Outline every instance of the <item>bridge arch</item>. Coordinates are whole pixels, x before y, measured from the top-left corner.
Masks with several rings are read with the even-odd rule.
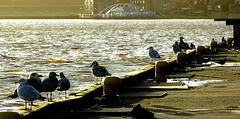
[[[115,4],[108,7],[104,9],[99,13],[95,16],[97,17],[104,18],[156,18],[158,17],[155,12],[149,12],[141,7],[138,6],[134,4],[128,3],[117,3],[119,4]]]

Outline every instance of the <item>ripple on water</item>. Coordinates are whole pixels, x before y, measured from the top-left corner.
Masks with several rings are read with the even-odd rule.
[[[16,85],[11,82],[16,81],[20,78],[28,78],[30,73],[37,72],[43,75],[42,79],[46,78],[50,71],[63,72],[69,79],[72,85],[70,92],[91,84],[95,82],[94,76],[92,75],[90,66],[93,61],[98,61],[103,65],[115,76],[123,75],[127,72],[136,70],[142,67],[142,65],[148,64],[151,60],[148,56],[148,51],[145,49],[152,45],[160,54],[163,57],[175,56],[171,48],[173,43],[179,40],[179,36],[184,36],[185,42],[190,43],[194,42],[196,46],[208,44],[212,38],[220,41],[222,36],[226,38],[233,36],[231,26],[226,26],[225,22],[216,22],[212,20],[0,20],[0,28],[2,28],[0,34],[0,41],[5,41],[0,44],[0,53],[8,57],[4,60],[0,60],[1,64],[0,73],[1,71],[0,80],[5,83],[0,83],[0,89],[2,94],[10,93],[15,89]],[[12,102],[0,102],[0,108],[5,109],[7,105],[11,105]],[[14,101],[21,104],[22,100],[18,98]],[[54,98],[58,98],[57,92],[54,92]],[[0,100],[7,100],[5,98],[1,99]]]

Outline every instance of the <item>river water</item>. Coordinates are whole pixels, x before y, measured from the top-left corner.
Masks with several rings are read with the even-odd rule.
[[[15,99],[8,99],[7,96],[13,92],[17,85],[18,84],[13,83],[21,78],[25,78],[27,79],[32,72],[36,72],[44,76],[42,80],[48,76],[49,72],[53,71],[58,73],[63,72],[70,81],[72,86],[69,92],[80,89],[95,82],[96,78],[92,75],[90,66],[93,61],[98,61],[100,65],[105,66],[113,76],[121,76],[128,72],[136,70],[148,64],[151,60],[148,56],[148,51],[146,50],[149,46],[153,46],[159,53],[163,59],[176,55],[173,53],[172,46],[175,41],[179,41],[179,37],[182,36],[185,38],[184,42],[193,43],[197,46],[202,45],[209,44],[212,38],[215,38],[219,42],[223,36],[226,38],[233,37],[233,30],[232,26],[226,26],[225,21],[218,21],[202,19],[198,20],[188,20],[176,19],[172,20],[168,19],[160,20],[8,20],[0,20],[0,54],[7,55],[6,59],[0,59],[0,111],[12,110],[18,108],[17,105],[23,105],[24,101],[19,98]],[[54,98],[58,98],[56,90],[54,93]]]

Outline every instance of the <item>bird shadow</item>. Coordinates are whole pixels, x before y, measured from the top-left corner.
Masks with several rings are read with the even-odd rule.
[[[183,116],[194,116],[194,114],[188,113],[182,111],[180,111],[185,109],[180,108],[170,107],[168,106],[154,105],[152,106],[160,109],[151,109],[151,108],[147,110],[158,113],[164,113],[168,115],[172,115]]]

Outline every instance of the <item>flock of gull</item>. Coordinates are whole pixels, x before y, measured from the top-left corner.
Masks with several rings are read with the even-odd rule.
[[[25,100],[25,108],[27,111],[27,105],[28,101],[31,102],[31,108],[32,110],[33,101],[39,99],[43,100],[46,98],[41,95],[41,92],[45,92],[47,93],[47,97],[46,97],[48,101],[52,101],[52,92],[56,90],[56,89],[59,91],[65,91],[65,98],[66,96],[66,92],[70,87],[70,81],[66,78],[62,72],[60,73],[60,79],[58,80],[56,76],[59,76],[54,72],[50,72],[49,75],[50,76],[42,81],[39,77],[43,77],[37,73],[33,73],[31,74],[29,79],[26,79],[22,78],[18,81],[15,83],[19,83],[17,89],[15,89],[13,94],[7,97],[14,98],[15,98],[19,96],[21,99]],[[48,93],[50,93],[50,97],[48,99]],[[59,95],[60,97],[60,94]]]
[[[29,101],[31,106],[30,110],[32,109],[33,101],[39,99],[43,100],[46,99],[49,101],[53,101],[52,98],[52,92],[56,90],[60,91],[59,94],[59,99],[60,97],[60,93],[61,91],[65,91],[65,98],[67,98],[66,93],[66,92],[70,87],[70,81],[64,76],[63,72],[60,73],[60,77],[59,81],[57,77],[58,75],[54,72],[49,72],[49,77],[43,80],[39,78],[43,76],[37,73],[33,73],[31,74],[29,79],[26,79],[22,78],[18,81],[15,83],[19,83],[17,89],[15,89],[13,94],[7,97],[14,98],[19,97],[24,100],[25,100],[25,108],[27,111],[27,104]],[[107,70],[105,67],[99,65],[97,61],[94,61],[91,65],[93,75],[97,77],[97,82],[99,78],[109,76],[111,75]],[[187,43],[183,42],[184,37],[180,37],[180,43],[176,42],[173,46],[173,49],[174,53],[182,52],[184,48],[185,49],[191,49],[196,47],[192,44],[189,46]],[[150,47],[146,50],[149,50],[149,56],[152,58],[161,58],[158,52],[151,47]],[[46,97],[41,96],[41,92],[46,92]],[[4,58],[3,59],[7,57],[2,55],[0,55]],[[48,93],[50,93],[49,99],[48,97]]]

